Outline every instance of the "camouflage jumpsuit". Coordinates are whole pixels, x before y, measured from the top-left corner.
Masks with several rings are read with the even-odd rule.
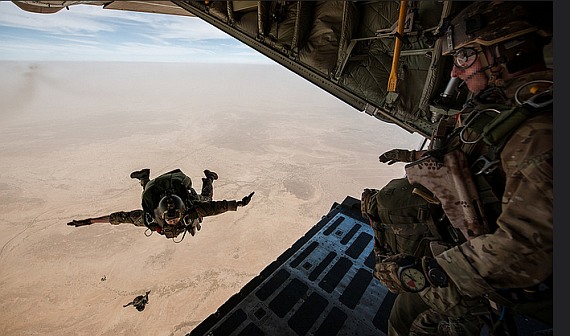
[[[160,224],[160,219],[156,216],[154,216],[154,212],[161,198],[167,189],[174,190],[174,193],[180,196],[191,211],[188,213],[189,219],[201,219],[204,217],[216,215],[229,211],[237,211],[237,201],[231,200],[213,201],[213,187],[211,179],[206,178],[202,179],[203,183],[200,196],[193,190],[191,179],[178,169],[161,175],[145,184],[143,187],[142,200],[142,209],[138,209],[130,211],[121,211],[112,213],[109,220],[111,224],[116,225],[123,223],[131,223],[136,226],[149,226],[152,230],[153,226],[148,221],[149,216]],[[147,221],[145,225],[145,216]]]
[[[496,221],[497,228],[491,233],[475,237],[460,245],[441,253],[435,258],[461,294],[474,298],[489,294],[502,289],[527,289],[547,281],[553,274],[553,113],[545,112],[528,119],[511,135],[500,153],[500,169],[504,173],[505,183],[501,203],[501,211]],[[545,71],[518,78],[506,91],[510,97],[509,93],[521,83],[534,77],[551,80],[553,72]],[[552,323],[552,308],[547,299],[535,317],[546,323]],[[524,304],[518,308],[524,311]]]
[[[430,324],[425,322],[430,320],[429,315],[437,316],[437,311],[449,316],[455,301],[470,304],[486,299],[509,305],[518,311],[547,324],[552,324],[552,291],[548,289],[530,299],[521,297],[520,293],[535,291],[538,284],[544,285],[552,275],[553,243],[553,116],[551,112],[537,113],[523,122],[507,139],[499,154],[499,167],[494,174],[497,178],[491,181],[505,181],[500,185],[491,185],[493,190],[499,190],[500,208],[496,218],[491,220],[493,230],[489,233],[471,237],[465,242],[434,256],[438,263],[446,271],[451,283],[447,288],[430,288],[419,295],[433,309],[420,314],[411,327],[411,335],[428,335],[433,333]],[[545,71],[521,76],[513,80],[504,89],[505,94],[512,99],[514,91],[522,85],[538,78],[552,80],[552,71]],[[509,297],[504,300],[506,294],[518,294],[519,303]],[[453,323],[442,327],[453,329]],[[439,195],[440,200],[446,197]]]
[[[464,243],[435,256],[438,263],[450,277],[450,286],[443,288],[430,287],[419,293],[399,293],[390,316],[389,335],[479,335],[481,324],[477,317],[478,313],[484,313],[489,303],[488,298],[500,289],[529,288],[545,281],[552,275],[552,231],[553,227],[552,206],[553,201],[552,134],[552,113],[544,112],[528,119],[512,134],[500,152],[500,168],[496,171],[501,185],[494,185],[502,196],[498,217],[493,223],[496,229],[490,233],[471,238]],[[551,290],[540,303],[518,304],[515,309],[545,323],[552,323]],[[512,81],[503,91],[509,97],[513,97],[516,89],[526,82],[537,79],[552,79],[552,71],[525,75]],[[398,253],[411,253],[404,251],[394,251]],[[368,202],[363,193],[363,201]]]

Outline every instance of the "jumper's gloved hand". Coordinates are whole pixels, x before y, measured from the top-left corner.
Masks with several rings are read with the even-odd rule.
[[[85,219],[83,220],[74,220],[71,222],[67,223],[68,226],[73,226],[77,227],[87,225],[93,224],[92,223],[90,219]]]
[[[199,221],[200,220],[194,220],[191,225],[189,229],[187,230],[192,234],[190,235],[195,236],[196,232],[201,230],[201,225]]]
[[[254,191],[247,196],[243,197],[241,201],[237,201],[238,208],[239,207],[243,207],[249,204],[253,195],[254,195]]]
[[[412,150],[411,151],[407,150],[399,149],[393,149],[386,152],[379,156],[379,161],[383,163],[388,163],[386,164],[391,165],[397,162],[411,162],[415,160],[416,151]]]
[[[188,213],[186,213],[181,222],[182,222],[182,226],[193,236],[195,236],[196,232],[201,230],[201,222],[202,218],[192,218],[192,216]]]

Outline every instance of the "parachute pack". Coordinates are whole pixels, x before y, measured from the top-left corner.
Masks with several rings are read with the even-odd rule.
[[[429,241],[441,239],[441,230],[435,226],[442,212],[438,206],[429,200],[429,191],[420,185],[413,185],[405,178],[393,179],[387,185],[369,197],[375,197],[366,212],[377,219],[371,221],[375,236],[377,248],[381,254],[385,256],[400,253],[404,253],[420,257],[429,254]]]

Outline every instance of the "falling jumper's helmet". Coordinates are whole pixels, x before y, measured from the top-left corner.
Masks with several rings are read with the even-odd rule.
[[[176,195],[165,195],[160,201],[158,207],[158,213],[161,219],[165,221],[168,225],[175,225],[181,220],[185,213],[186,207],[184,203],[180,197]]]

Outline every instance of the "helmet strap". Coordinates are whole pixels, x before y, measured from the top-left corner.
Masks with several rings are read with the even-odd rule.
[[[466,82],[475,76],[481,73],[485,73],[488,79],[488,84],[486,85],[493,85],[491,81],[491,78],[495,77],[491,71],[490,69],[496,65],[487,66],[489,65],[485,66],[484,66],[480,69],[474,72],[466,78],[465,77],[464,82]],[[481,64],[487,64],[486,60]],[[494,84],[494,79],[493,82]]]
[[[502,75],[503,69],[501,66],[497,71],[492,69],[501,63],[493,51],[493,49],[488,49],[483,47],[482,57],[480,58],[482,67],[477,73],[481,72],[485,72],[488,80],[487,83],[488,86],[492,86],[501,87],[503,84]],[[487,50],[489,50],[492,56],[492,62],[493,63],[489,64],[488,59],[488,55]]]

